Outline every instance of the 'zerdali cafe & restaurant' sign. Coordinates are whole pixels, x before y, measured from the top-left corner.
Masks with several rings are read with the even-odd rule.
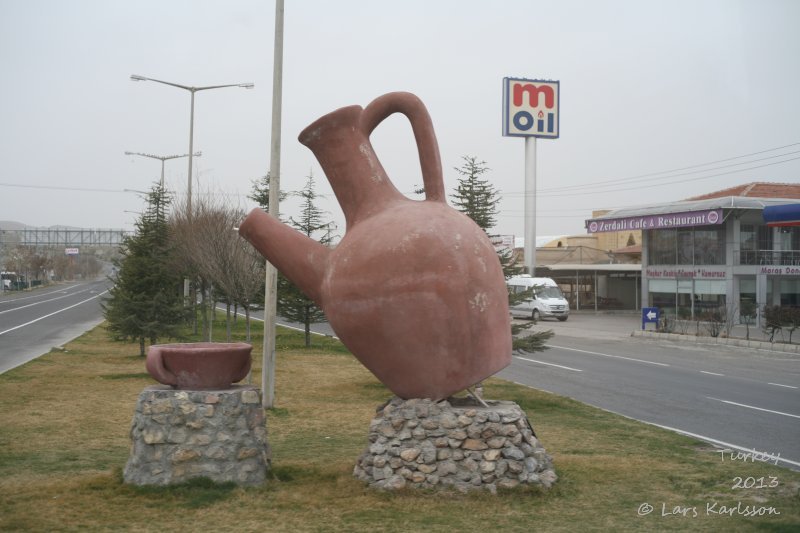
[[[710,225],[717,225],[723,222],[722,209],[709,210],[631,217],[586,220],[586,226],[589,233],[637,230],[651,230]]]

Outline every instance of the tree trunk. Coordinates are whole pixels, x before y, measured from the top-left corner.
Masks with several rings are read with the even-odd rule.
[[[304,319],[305,341],[305,347],[310,347],[311,345],[310,324],[311,326],[310,317],[310,313],[309,306],[305,306],[304,311]]]
[[[140,355],[141,357],[145,357],[145,339],[143,336],[139,338],[140,351]]]
[[[231,306],[230,302],[226,302],[226,338],[227,342],[231,342],[231,330],[232,326],[231,319]]]
[[[244,307],[245,311],[246,323],[246,342],[250,343],[251,341],[251,328],[250,313],[250,309],[249,305],[245,305]]]

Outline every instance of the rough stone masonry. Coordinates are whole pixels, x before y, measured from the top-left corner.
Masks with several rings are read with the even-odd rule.
[[[180,483],[196,477],[206,477],[218,482],[232,482],[242,485],[258,485],[264,483],[270,462],[270,454],[259,389],[249,386],[234,386],[225,390],[176,390],[168,385],[146,387],[139,395],[130,433],[132,444],[130,457],[124,470],[124,482],[138,485],[164,485]]]
[[[524,485],[535,485],[548,488],[557,480],[551,458],[536,438],[526,415],[516,403],[507,401],[487,401],[488,409],[471,399],[453,399],[437,402],[426,399],[403,400],[395,397],[379,410],[370,425],[368,447],[359,458],[354,470],[354,476],[375,488],[389,490],[407,488],[450,488],[465,492],[478,489],[496,492],[498,488],[509,489]]]

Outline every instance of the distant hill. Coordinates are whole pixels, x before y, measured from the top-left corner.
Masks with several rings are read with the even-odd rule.
[[[0,221],[0,230],[20,230],[25,229],[29,227],[28,225],[12,221]]]
[[[0,221],[0,230],[20,230],[25,229],[42,228],[39,226],[32,226],[25,224],[13,221]],[[72,230],[83,229],[81,228],[72,226],[54,225],[46,228],[55,229],[63,229]]]

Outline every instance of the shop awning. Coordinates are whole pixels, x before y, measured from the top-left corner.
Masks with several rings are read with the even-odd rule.
[[[783,204],[785,205],[766,206],[763,210],[763,218],[767,225],[772,227],[779,226],[800,226],[800,204]]]

